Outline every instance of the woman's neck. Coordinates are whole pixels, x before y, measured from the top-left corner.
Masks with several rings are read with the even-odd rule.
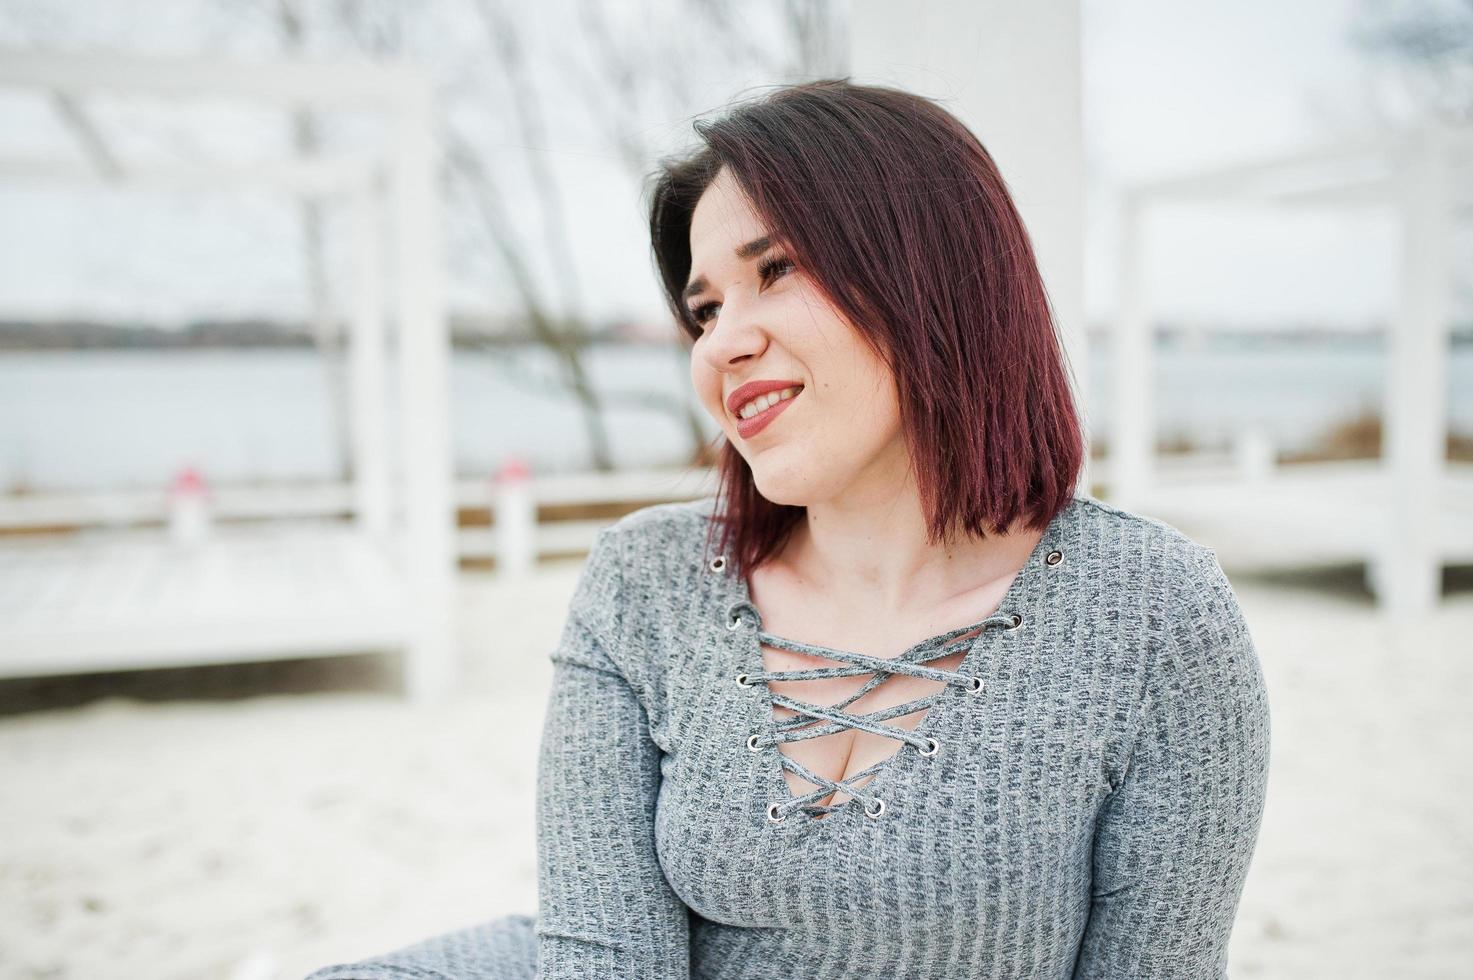
[[[866,508],[827,503],[808,506],[804,519],[798,523],[779,557],[790,573],[819,591],[871,616],[899,615],[908,610],[939,607],[1017,573],[1044,532],[1014,524],[1005,535],[966,536],[938,544],[930,543],[918,496],[906,500],[897,498],[878,507]]]

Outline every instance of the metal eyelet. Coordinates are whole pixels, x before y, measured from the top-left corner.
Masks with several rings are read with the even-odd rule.
[[[755,743],[759,736],[756,732],[749,737],[746,744],[749,750],[753,752],[757,752],[760,751],[760,747],[755,744]]]
[[[1020,614],[1015,614],[1012,615],[1013,624],[1005,629],[1008,631],[1014,631],[1022,626],[1023,618]]]
[[[1061,563],[1063,556],[1062,552],[1058,550],[1054,550],[1049,553],[1044,561],[1050,566],[1055,566]]]
[[[982,693],[985,688],[985,681],[979,676],[974,676],[968,686],[969,693],[974,695]]]
[[[724,569],[726,562],[726,555],[719,555],[708,564],[711,571],[716,572],[722,571]]]
[[[871,810],[867,804],[864,809],[866,816],[873,818],[877,818],[884,812],[885,806],[885,802],[881,799],[875,799],[876,809]]]
[[[917,752],[922,756],[929,758],[935,756],[939,749],[940,745],[935,738],[927,737],[928,749],[923,749],[917,748]]]
[[[739,673],[735,679],[737,684],[745,688],[750,688],[755,686],[755,684],[747,679],[749,674],[743,673]]]
[[[778,815],[781,808],[779,803],[774,802],[769,805],[767,809],[767,818],[770,823],[779,823],[786,819],[786,815]]]

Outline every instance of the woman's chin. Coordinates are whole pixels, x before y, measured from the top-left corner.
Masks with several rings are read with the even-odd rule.
[[[821,495],[811,473],[801,466],[789,467],[773,459],[764,459],[751,467],[754,486],[763,497],[774,504],[803,507]]]

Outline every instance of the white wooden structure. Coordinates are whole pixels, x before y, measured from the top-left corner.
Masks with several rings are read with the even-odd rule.
[[[1354,140],[1289,156],[1132,186],[1124,191],[1120,248],[1121,306],[1113,332],[1114,398],[1107,483],[1112,501],[1199,531],[1223,556],[1241,564],[1300,566],[1326,561],[1366,561],[1369,585],[1386,611],[1401,614],[1423,612],[1439,602],[1442,565],[1473,560],[1473,467],[1446,463],[1449,328],[1451,320],[1453,223],[1473,207],[1473,127],[1433,127]],[[1156,457],[1150,296],[1140,266],[1146,210],[1175,200],[1228,199],[1278,206],[1346,208],[1360,206],[1394,209],[1401,225],[1399,302],[1390,330],[1381,462],[1306,464],[1276,469],[1271,447],[1244,445],[1238,465],[1225,470],[1166,469]]]
[[[4,51],[0,53],[0,87],[40,92],[77,109],[91,95],[128,93],[176,99],[225,96],[293,109],[349,109],[380,114],[387,124],[383,150],[370,156],[289,160],[244,168],[223,165],[138,168],[114,159],[93,168],[53,159],[0,159],[0,181],[79,181],[189,189],[268,188],[346,208],[352,217],[355,269],[349,358],[353,520],[272,523],[222,528],[198,544],[183,548],[157,533],[94,532],[0,544],[0,676],[306,656],[375,648],[403,651],[406,690],[417,699],[445,692],[455,673],[453,506],[449,429],[448,330],[445,314],[436,104],[429,81],[413,68],[372,63],[241,63]],[[399,418],[385,417],[390,383],[398,385]],[[396,341],[397,377],[390,379],[386,344]],[[392,317],[384,284],[393,285]]]

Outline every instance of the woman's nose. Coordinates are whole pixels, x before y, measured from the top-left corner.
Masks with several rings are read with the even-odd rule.
[[[753,313],[750,305],[739,302],[721,305],[716,316],[709,322],[704,351],[713,367],[720,369],[744,357],[760,354],[767,343],[765,332]]]

